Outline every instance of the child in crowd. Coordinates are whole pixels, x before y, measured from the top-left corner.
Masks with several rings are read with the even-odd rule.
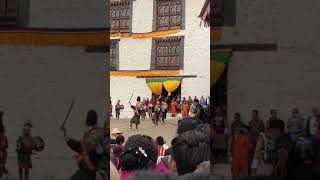
[[[234,140],[232,144],[232,170],[233,180],[239,180],[240,178],[240,174],[245,177],[249,176],[249,154],[252,150],[252,145],[250,142],[247,128],[243,127],[236,128],[234,136],[233,138]]]
[[[32,126],[30,122],[26,122],[28,123],[25,123],[23,129],[22,136],[19,137],[16,143],[16,151],[18,155],[18,156],[19,176],[20,180],[29,180],[29,169],[33,168],[32,167],[32,163],[31,159],[33,144],[31,134],[31,130]]]
[[[119,171],[120,168],[119,161],[120,154],[124,151],[124,147],[123,144],[125,140],[124,136],[122,135],[120,135],[116,137],[116,141],[117,143],[116,147],[112,148],[114,149],[112,150],[114,155],[116,159],[116,167]]]

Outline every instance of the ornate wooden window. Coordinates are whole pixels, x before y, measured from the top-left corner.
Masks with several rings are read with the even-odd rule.
[[[114,33],[127,33],[131,31],[132,18],[131,16],[132,6],[132,2],[129,0],[111,0],[110,12],[110,16],[111,32]]]
[[[166,30],[183,29],[184,23],[184,0],[156,0],[155,17],[155,30],[159,31]]]
[[[119,40],[111,40],[110,49],[110,69],[111,71],[118,70],[119,70]]]
[[[213,0],[212,3],[212,20],[211,24],[214,26],[233,26],[235,25],[236,13],[236,4],[235,0]]]
[[[27,25],[29,18],[29,6],[30,0],[0,0],[0,26],[23,26]]]
[[[152,68],[155,69],[182,69],[183,65],[183,37],[167,37],[165,38],[156,38],[155,37],[153,47],[154,45],[153,52],[153,59],[152,64],[153,62]]]
[[[0,25],[17,25],[18,21],[19,7],[19,0],[0,0]]]

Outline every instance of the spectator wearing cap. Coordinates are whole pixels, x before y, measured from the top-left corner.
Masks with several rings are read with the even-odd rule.
[[[112,137],[110,140],[110,144],[114,146],[117,144],[116,138],[118,137],[116,136],[122,135],[122,133],[118,128],[114,128],[111,133]]]

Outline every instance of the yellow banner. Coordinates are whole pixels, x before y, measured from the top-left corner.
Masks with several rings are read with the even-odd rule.
[[[138,71],[110,71],[110,76],[153,76],[170,75],[179,75],[179,70],[140,70],[142,71],[136,70]]]
[[[161,82],[151,82],[147,83],[147,84],[149,88],[153,93],[157,95],[161,95],[163,86],[163,83]]]
[[[171,93],[175,91],[179,86],[181,82],[182,79],[178,80],[167,80],[163,82],[164,89],[165,88],[168,92],[168,96],[171,96]]]

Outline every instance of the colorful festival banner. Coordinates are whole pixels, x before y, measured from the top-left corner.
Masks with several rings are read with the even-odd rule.
[[[211,86],[215,85],[215,84],[219,79],[220,77],[223,73],[225,69],[226,65],[226,64],[230,59],[232,55],[232,53],[230,50],[226,50],[224,51],[215,51],[211,53],[211,61],[210,65],[211,77]]]
[[[110,76],[155,76],[172,75],[179,75],[179,70],[120,70],[118,71],[110,71]]]
[[[153,93],[157,95],[161,95],[162,89],[163,86],[168,92],[168,96],[170,96],[172,92],[174,92],[179,86],[182,80],[183,79],[179,77],[177,78],[166,78],[146,79],[146,83],[147,83],[150,89]]]
[[[175,34],[181,32],[181,29],[176,29],[178,30],[159,31],[154,32],[140,33],[113,33],[112,32],[111,37],[117,37],[134,38],[150,38],[154,37],[170,35]]]
[[[152,92],[157,95],[161,95],[163,86],[163,84],[164,83],[155,81],[153,82],[147,82],[147,84],[148,86],[151,91]]]
[[[73,46],[96,46],[98,45],[109,46],[110,39],[109,28],[95,28],[75,29],[41,28],[24,28],[4,27],[0,27],[0,44],[17,45],[50,45]]]
[[[171,96],[171,93],[175,91],[179,86],[182,80],[182,78],[172,78],[165,80],[163,83],[164,88],[167,90],[168,94],[168,96]]]

